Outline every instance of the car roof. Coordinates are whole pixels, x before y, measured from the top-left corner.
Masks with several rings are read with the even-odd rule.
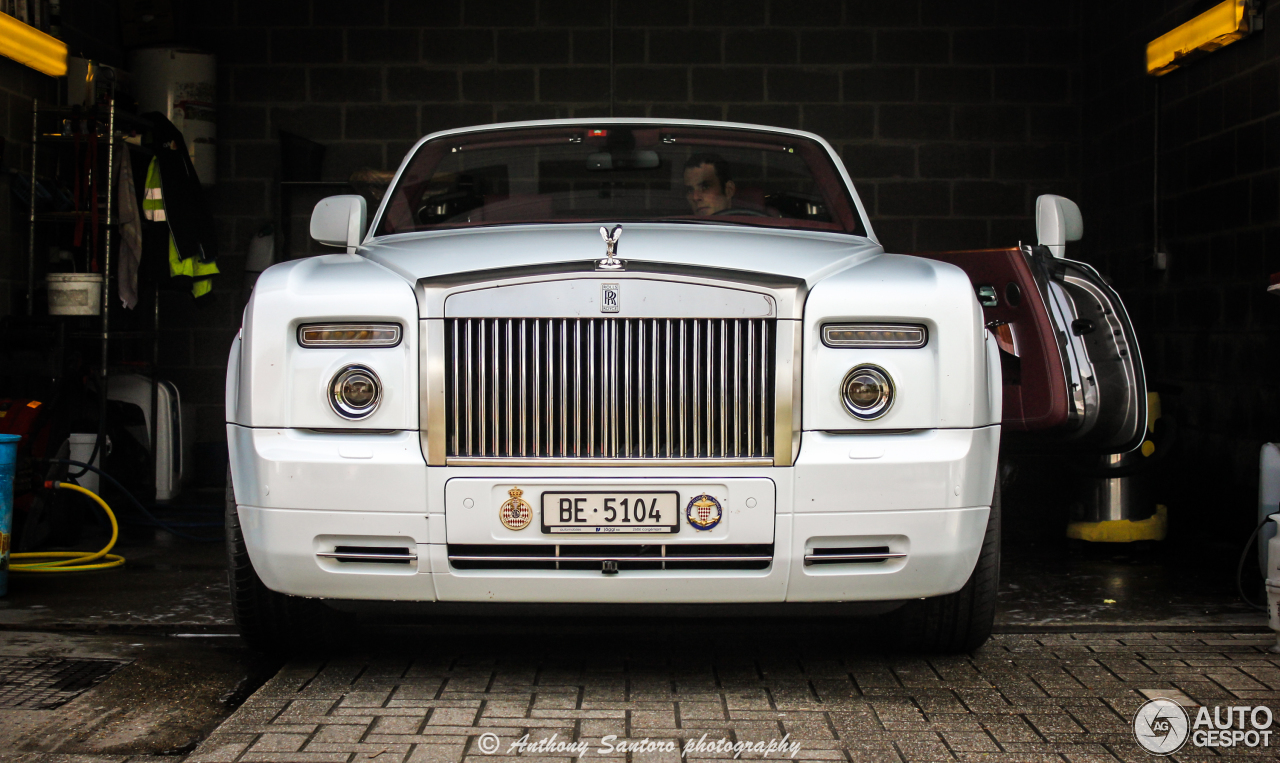
[[[420,143],[444,137],[496,130],[541,127],[616,125],[631,125],[674,126],[740,129],[786,135],[813,140],[830,147],[826,140],[820,136],[806,131],[767,125],[707,120],[647,118],[600,117],[596,118],[573,118],[493,123],[455,128],[430,133],[417,142]]]

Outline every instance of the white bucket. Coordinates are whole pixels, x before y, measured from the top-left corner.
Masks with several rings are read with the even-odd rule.
[[[97,273],[49,273],[47,277],[49,315],[99,315],[101,307],[103,276]]]
[[[96,433],[71,433],[69,437],[69,452],[70,460],[91,464],[96,467],[100,467],[104,455],[101,448],[96,454],[93,449],[97,439]],[[76,482],[82,487],[95,493],[99,492],[100,482],[98,473],[76,466],[70,466],[69,471],[73,474],[84,473],[79,476],[75,477]],[[93,454],[93,462],[88,460]]]

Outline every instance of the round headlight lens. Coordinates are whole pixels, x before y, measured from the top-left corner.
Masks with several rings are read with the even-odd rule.
[[[349,365],[340,370],[333,378],[330,385],[329,396],[330,403],[335,412],[347,419],[356,420],[366,418],[375,411],[381,399],[381,383],[376,374],[366,366],[358,365]]]
[[[842,401],[846,410],[852,415],[862,420],[871,420],[883,416],[892,405],[894,396],[894,386],[887,372],[877,366],[863,365],[851,369],[845,376],[841,385]]]

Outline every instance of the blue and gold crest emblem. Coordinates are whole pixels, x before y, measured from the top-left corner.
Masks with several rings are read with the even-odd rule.
[[[686,509],[686,514],[689,524],[699,530],[709,530],[715,527],[721,521],[723,514],[721,504],[714,498],[704,493],[690,499]]]

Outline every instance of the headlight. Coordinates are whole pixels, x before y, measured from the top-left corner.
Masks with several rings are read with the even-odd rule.
[[[394,347],[399,344],[401,336],[401,328],[400,324],[362,323],[340,323],[336,324],[314,324],[301,326],[298,330],[298,341],[301,346],[310,348],[317,347],[350,348],[361,347]]]
[[[826,346],[836,348],[851,348],[880,349],[899,348],[906,349],[923,347],[927,342],[927,330],[925,326],[917,325],[850,324],[827,324],[822,327],[822,340]]]
[[[358,420],[366,418],[374,412],[380,402],[382,389],[380,381],[375,372],[363,365],[348,365],[339,371],[332,379],[329,390],[330,405],[338,415],[351,420]]]
[[[871,365],[861,365],[850,370],[845,376],[841,384],[841,394],[844,407],[851,415],[864,420],[872,420],[883,416],[891,407],[894,397],[894,387],[891,379],[887,372],[877,366]]]

